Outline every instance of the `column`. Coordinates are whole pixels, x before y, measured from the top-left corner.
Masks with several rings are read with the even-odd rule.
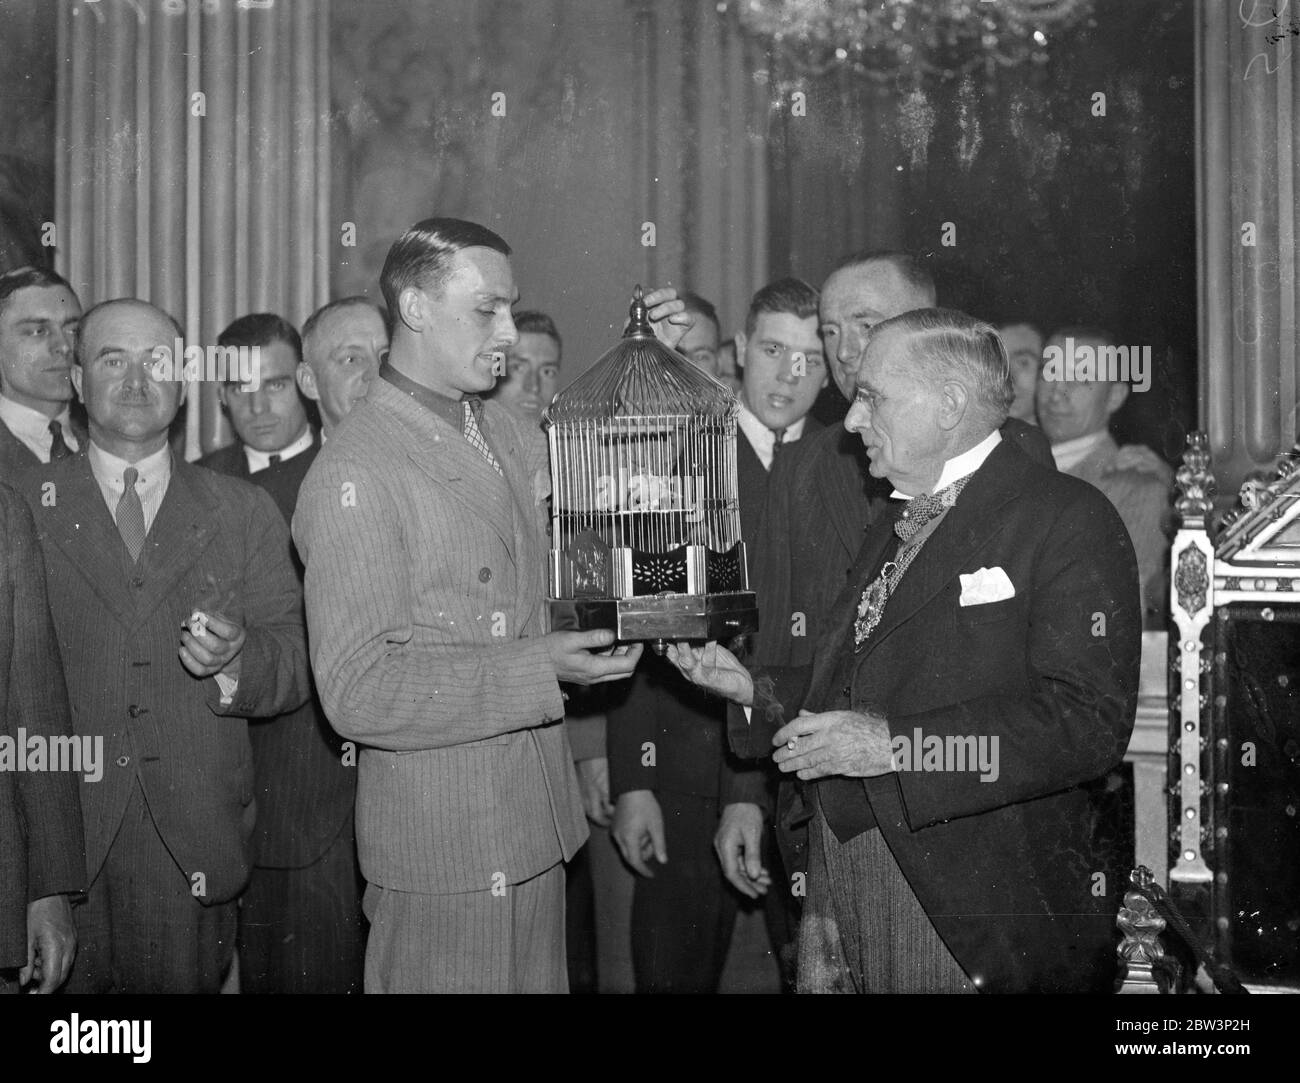
[[[1252,470],[1272,467],[1277,455],[1290,446],[1297,436],[1297,252],[1296,248],[1297,106],[1300,93],[1300,14],[1292,5],[1246,1],[1197,0],[1198,235],[1200,420],[1208,435],[1222,500],[1231,503],[1243,477]]]

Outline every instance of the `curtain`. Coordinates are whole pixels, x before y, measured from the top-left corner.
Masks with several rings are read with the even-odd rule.
[[[224,0],[130,0],[93,4],[61,0],[59,16],[56,175],[57,269],[69,279],[85,306],[124,295],[150,301],[179,319],[188,345],[208,347],[231,319],[255,311],[274,311],[298,326],[327,296],[332,232],[329,216],[328,0],[235,3]],[[191,459],[231,440],[212,383],[192,386],[185,420],[184,453]]]

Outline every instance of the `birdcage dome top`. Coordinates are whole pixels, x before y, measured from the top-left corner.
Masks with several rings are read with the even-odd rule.
[[[731,389],[655,338],[639,286],[635,287],[629,324],[622,340],[603,355],[591,368],[556,396],[543,415],[547,425],[618,418],[656,418],[675,417],[724,418],[736,415],[739,403]]]

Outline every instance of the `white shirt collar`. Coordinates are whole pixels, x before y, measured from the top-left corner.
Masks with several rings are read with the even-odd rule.
[[[1106,438],[1109,433],[1105,428],[1096,432],[1052,445],[1051,451],[1058,470],[1063,472],[1077,465],[1090,455]]]
[[[764,424],[741,400],[737,421],[738,425],[749,441],[764,468],[770,470],[774,452],[775,433]],[[786,428],[782,443],[788,443],[799,440],[805,427],[806,415]]]
[[[981,442],[964,452],[946,461],[940,475],[931,492],[937,492],[977,470],[1002,440],[999,430],[995,430]],[[895,489],[890,496],[895,499],[910,500],[912,497]]]
[[[311,428],[309,424],[304,429],[301,435],[283,448],[275,452],[264,452],[247,445],[243,446],[250,474],[266,469],[271,465],[270,458],[271,454],[278,455],[280,462],[288,460],[310,448],[313,441]]]
[[[157,451],[134,463],[128,461],[110,453],[90,441],[88,455],[92,473],[101,487],[107,487],[119,495],[124,491],[123,475],[126,468],[133,466],[138,472],[137,489],[143,501],[146,492],[151,492],[158,486],[165,486],[170,477],[172,467],[171,448],[166,443]]]
[[[65,405],[61,413],[52,418],[26,405],[0,395],[0,419],[14,436],[29,446],[36,446],[42,449],[41,456],[47,462],[53,437],[48,428],[51,420],[59,421],[64,439],[71,450],[79,450],[78,442],[71,429],[69,406]]]

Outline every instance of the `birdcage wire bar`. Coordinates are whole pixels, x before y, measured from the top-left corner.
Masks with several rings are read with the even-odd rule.
[[[738,402],[730,389],[654,338],[638,286],[624,339],[552,401],[545,413],[552,468],[552,560],[550,575],[552,623],[558,627],[614,627],[622,639],[711,638],[740,634],[757,628],[756,600],[749,590],[739,511],[735,449]]]

